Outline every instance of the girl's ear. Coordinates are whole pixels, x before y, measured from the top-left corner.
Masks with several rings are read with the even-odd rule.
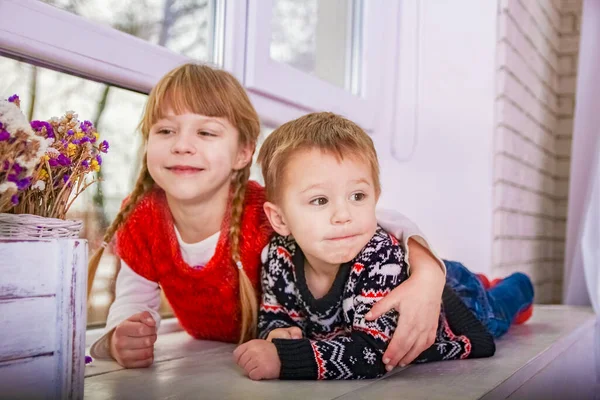
[[[274,231],[283,236],[287,236],[291,234],[291,232],[285,220],[285,216],[279,206],[269,202],[265,202],[263,207],[266,215],[274,230]]]
[[[250,145],[241,147],[238,151],[237,156],[233,168],[235,170],[240,170],[246,167],[250,163],[252,162],[252,157],[254,150],[254,146]]]

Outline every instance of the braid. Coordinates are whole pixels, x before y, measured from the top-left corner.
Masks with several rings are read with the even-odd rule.
[[[250,174],[250,164],[243,169],[237,172],[233,182],[234,186],[230,231],[231,253],[234,264],[238,267],[240,292],[241,316],[241,325],[240,344],[255,337],[256,333],[258,306],[255,290],[246,272],[241,264],[240,249],[241,223],[245,194],[248,181]]]
[[[134,188],[126,203],[117,215],[103,237],[103,244],[94,254],[91,258],[88,264],[88,275],[87,296],[89,297],[97,269],[105,248],[111,241],[117,231],[127,219],[139,200],[145,193],[151,189],[153,185],[153,181],[149,173],[146,161],[146,157],[144,156],[142,167]]]

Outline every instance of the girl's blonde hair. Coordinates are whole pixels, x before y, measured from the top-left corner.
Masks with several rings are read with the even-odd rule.
[[[143,116],[139,126],[143,139],[143,147],[147,142],[151,127],[169,111],[179,114],[187,112],[213,117],[226,118],[239,131],[239,145],[255,147],[260,131],[260,122],[257,114],[241,84],[228,72],[197,64],[184,64],[167,73],[150,92]],[[134,188],[121,210],[107,230],[103,238],[103,245],[92,257],[89,263],[88,284],[88,297],[104,249],[134,209],[139,200],[156,185],[149,173],[145,154],[144,153],[141,169]],[[241,219],[246,188],[250,173],[251,162],[242,169],[234,173],[232,179],[232,196],[230,229],[229,236],[233,265],[241,263],[240,250]],[[241,326],[240,343],[255,337],[258,308],[256,293],[244,269],[239,267],[239,286],[241,309]]]

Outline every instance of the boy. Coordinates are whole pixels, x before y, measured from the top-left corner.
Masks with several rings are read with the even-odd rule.
[[[263,298],[258,322],[259,339],[241,345],[234,353],[236,361],[252,379],[358,379],[379,377],[387,371],[381,357],[396,327],[398,315],[394,310],[371,322],[364,319],[370,307],[409,276],[402,248],[393,237],[376,225],[375,208],[380,193],[379,170],[375,149],[369,136],[351,121],[330,113],[313,113],[285,124],[273,132],[261,147],[259,159],[265,181],[268,201],[264,206],[268,219],[277,233],[263,253]],[[506,328],[518,313],[532,303],[533,291],[529,279],[522,274],[516,274],[502,281],[493,289],[500,295],[498,300],[484,289],[476,277],[458,263],[447,263],[448,275],[435,343],[418,357],[417,362],[493,356],[495,349],[493,337],[506,332],[501,321],[507,321]]]

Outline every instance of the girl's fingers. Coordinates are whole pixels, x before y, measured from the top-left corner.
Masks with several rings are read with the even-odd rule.
[[[138,360],[129,362],[125,365],[123,365],[124,367],[129,368],[145,368],[151,366],[153,362],[153,357],[152,357],[142,360]]]
[[[148,348],[136,349],[126,349],[120,352],[120,357],[122,361],[127,362],[134,362],[141,361],[153,358],[154,350],[152,346]]]
[[[116,337],[114,340],[114,347],[118,350],[131,350],[148,348],[153,346],[157,338],[155,334],[150,336],[142,337],[131,337],[127,336],[123,337]]]

